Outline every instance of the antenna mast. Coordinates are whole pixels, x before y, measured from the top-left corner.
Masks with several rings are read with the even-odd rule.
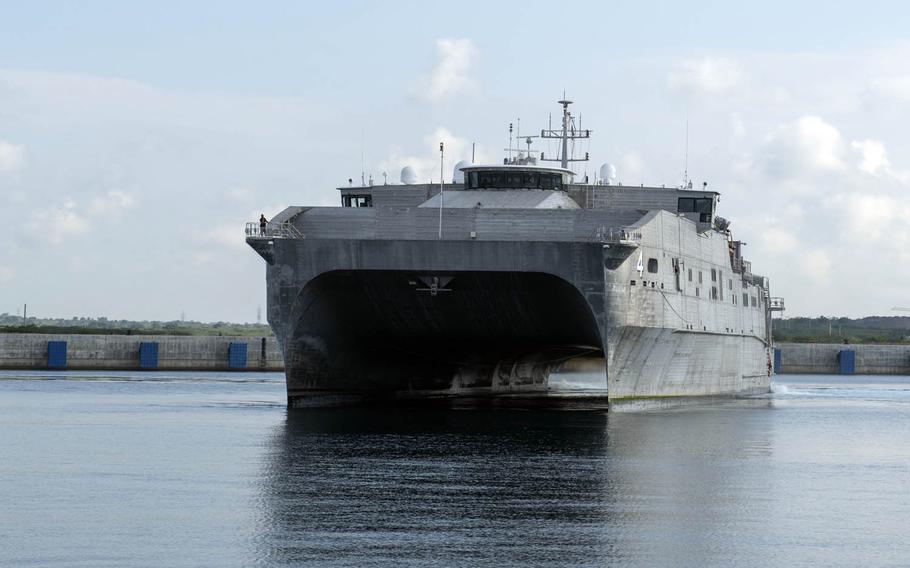
[[[684,179],[683,181],[684,187],[687,187],[689,182],[688,173],[688,162],[689,140],[689,125],[688,112],[686,115],[686,133],[685,156]]]
[[[567,100],[564,95],[563,99],[557,102],[563,106],[562,130],[551,129],[541,131],[541,138],[556,139],[561,139],[561,154],[560,158],[547,158],[541,157],[541,161],[559,161],[562,168],[567,169],[569,162],[581,162],[589,160],[589,155],[586,151],[584,158],[575,159],[568,156],[568,150],[569,140],[584,139],[590,138],[591,130],[576,130],[572,115],[567,108],[573,101]]]
[[[440,198],[439,215],[438,238],[442,240],[443,220],[443,214],[444,192],[443,182],[444,178],[444,143],[440,142],[439,146],[440,154],[440,170],[441,174],[440,181],[440,189],[439,194]]]

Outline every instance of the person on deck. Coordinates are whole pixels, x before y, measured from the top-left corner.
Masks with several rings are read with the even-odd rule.
[[[262,213],[259,221],[260,225],[260,235],[262,236],[266,236],[267,219],[265,217]]]

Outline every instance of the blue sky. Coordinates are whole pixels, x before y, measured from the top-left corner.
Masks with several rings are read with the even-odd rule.
[[[770,276],[774,294],[786,296],[792,315],[887,314],[893,305],[906,305],[910,268],[910,144],[905,126],[910,118],[910,9],[899,3],[766,2],[745,7],[730,2],[573,3],[471,3],[243,3],[3,2],[0,37],[0,206],[7,230],[0,244],[0,312],[14,313],[26,301],[35,315],[173,319],[183,311],[192,319],[251,321],[264,301],[264,267],[242,241],[242,224],[264,212],[270,216],[288,204],[337,204],[336,186],[360,175],[361,154],[374,180],[412,164],[425,179],[433,176],[436,145],[445,138],[454,164],[476,141],[481,158],[497,160],[508,141],[507,124],[520,118],[525,129],[540,129],[565,88],[586,126],[593,129],[591,174],[603,161],[616,164],[623,182],[677,185],[684,167],[686,116],[690,124],[689,173],[722,193],[721,212],[745,242],[755,270]]]

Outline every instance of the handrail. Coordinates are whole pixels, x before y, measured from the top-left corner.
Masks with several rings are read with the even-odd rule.
[[[593,240],[603,243],[614,244],[622,246],[638,247],[642,239],[641,231],[632,230],[625,228],[609,228],[605,226],[600,226],[594,231]]]
[[[289,221],[279,223],[271,222],[266,223],[264,229],[261,223],[257,222],[250,222],[246,223],[245,234],[247,238],[285,238],[298,239],[303,238],[302,233]]]

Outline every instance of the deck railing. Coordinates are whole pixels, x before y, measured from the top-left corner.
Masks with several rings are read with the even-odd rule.
[[[594,240],[600,242],[607,244],[613,244],[623,246],[638,247],[642,239],[642,236],[640,231],[623,228],[609,228],[605,226],[601,226],[594,232]]]
[[[290,222],[284,222],[280,223],[270,222],[266,223],[264,227],[258,222],[246,222],[245,234],[247,238],[303,238],[302,233]]]

